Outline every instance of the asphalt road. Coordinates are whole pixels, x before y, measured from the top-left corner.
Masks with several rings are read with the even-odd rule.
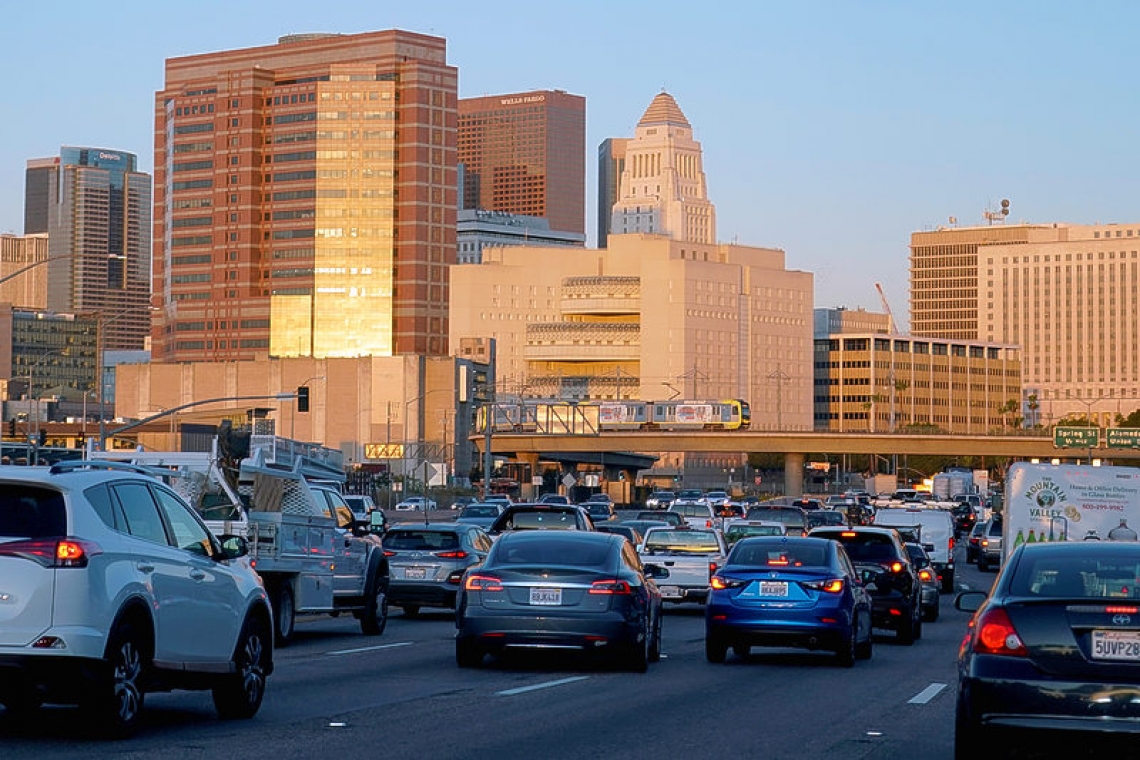
[[[352,617],[300,619],[296,644],[277,651],[277,664],[262,711],[251,721],[225,722],[216,719],[208,693],[148,694],[145,724],[137,737],[125,742],[94,741],[74,708],[48,707],[18,724],[0,711],[0,746],[6,759],[134,757],[145,758],[433,758],[557,759],[562,758],[767,758],[854,758],[943,760],[951,758],[956,652],[968,619],[944,594],[940,621],[925,624],[923,638],[911,647],[895,644],[889,631],[876,637],[873,659],[846,670],[833,665],[829,654],[757,649],[746,661],[730,656],[726,665],[708,665],[703,654],[703,608],[693,605],[668,607],[664,628],[664,659],[641,676],[569,656],[488,659],[480,670],[459,670],[454,663],[452,613],[426,611],[412,620],[395,610],[382,637],[363,637]],[[958,573],[962,583],[984,589],[995,575],[967,568]]]

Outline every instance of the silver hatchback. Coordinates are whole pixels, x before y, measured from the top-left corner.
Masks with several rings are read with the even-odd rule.
[[[467,568],[482,562],[493,542],[481,527],[469,524],[453,523],[412,526],[402,525],[392,528],[384,538],[384,548],[389,564],[390,574],[389,603],[400,607],[408,618],[417,615],[422,606],[454,608],[456,596]]]

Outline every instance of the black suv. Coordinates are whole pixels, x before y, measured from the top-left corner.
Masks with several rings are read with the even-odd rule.
[[[591,531],[595,529],[591,519],[584,508],[580,506],[543,503],[518,503],[508,506],[488,529],[488,533],[494,536],[504,532],[519,530],[586,530]]]
[[[969,535],[977,521],[977,513],[975,507],[967,502],[959,502],[952,510],[952,515],[956,534],[960,536],[965,535]]]
[[[851,560],[857,567],[872,598],[872,615],[874,627],[895,630],[899,643],[909,645],[922,636],[921,583],[898,532],[892,528],[868,526],[853,526],[849,528],[822,527],[811,530],[810,535],[839,541],[843,544]]]

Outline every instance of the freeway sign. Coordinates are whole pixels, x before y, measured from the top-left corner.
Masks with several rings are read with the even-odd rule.
[[[1106,431],[1106,441],[1107,447],[1111,449],[1130,448],[1140,448],[1140,428],[1108,428]]]
[[[1058,448],[1097,448],[1099,444],[1099,428],[1095,427],[1063,426],[1055,426],[1054,431],[1054,446]]]

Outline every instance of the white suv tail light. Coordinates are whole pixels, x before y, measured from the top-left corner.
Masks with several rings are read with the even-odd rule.
[[[67,568],[86,567],[91,556],[101,553],[101,548],[93,542],[68,537],[66,538],[46,538],[15,541],[0,543],[0,557],[7,556],[28,559],[44,567]]]

